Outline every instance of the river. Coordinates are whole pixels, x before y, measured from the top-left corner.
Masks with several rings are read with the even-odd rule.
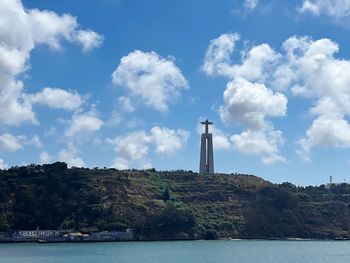
[[[204,263],[208,262],[213,263],[224,263],[228,262],[233,263],[295,263],[299,262],[316,263],[333,262],[331,263],[344,262],[350,262],[350,241],[274,241],[252,240],[233,240],[231,241],[183,241],[161,242],[130,242],[108,243],[72,243],[40,244],[34,243],[0,244],[0,263],[47,263],[51,262],[68,263],[77,263],[81,262],[88,263],[173,263]]]

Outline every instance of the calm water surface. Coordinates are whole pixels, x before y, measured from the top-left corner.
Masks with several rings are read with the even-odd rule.
[[[186,241],[164,242],[137,242],[115,243],[87,243],[65,244],[40,244],[32,243],[10,244],[0,244],[0,263],[46,263],[50,262],[69,263],[76,263],[80,262],[89,263],[109,263],[113,262],[124,263],[156,263],[160,262],[173,263],[180,263],[184,262],[199,263],[207,262],[220,263],[232,262],[243,263],[257,262],[262,263],[305,262],[309,263],[338,262],[350,262],[350,241],[266,241],[238,240],[236,241]]]

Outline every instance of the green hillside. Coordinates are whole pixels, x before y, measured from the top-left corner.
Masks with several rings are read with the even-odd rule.
[[[121,230],[128,228],[133,228],[138,239],[250,238],[284,238],[289,237],[312,238],[349,238],[350,228],[350,185],[344,184],[327,189],[323,186],[315,187],[297,187],[289,183],[276,185],[252,175],[228,174],[205,175],[186,171],[125,170],[107,169],[67,168],[66,163],[56,163],[48,165],[32,165],[21,167],[14,167],[8,170],[0,170],[0,231],[8,231],[22,229],[59,229],[74,229],[82,231]]]

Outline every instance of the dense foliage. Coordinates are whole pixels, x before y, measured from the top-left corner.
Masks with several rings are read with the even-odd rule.
[[[175,171],[131,170],[73,168],[68,169],[66,164],[58,162],[50,165],[32,165],[20,167],[13,167],[7,170],[0,170],[0,231],[8,231],[20,229],[59,229],[74,229],[82,231],[121,230],[133,228],[138,239],[249,238],[283,238],[290,237],[313,238],[349,238],[350,228],[350,184],[333,185],[327,190],[324,185],[320,186],[297,187],[289,183],[276,185],[251,175],[227,174],[204,175],[182,170]]]

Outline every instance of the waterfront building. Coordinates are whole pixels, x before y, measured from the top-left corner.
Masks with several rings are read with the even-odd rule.
[[[61,235],[60,230],[42,230],[36,229],[38,230],[19,230],[17,233],[17,237],[22,238],[37,238],[56,237]]]
[[[101,241],[107,241],[124,240],[132,240],[134,236],[133,235],[133,231],[119,232],[109,232],[105,231],[103,232],[91,233],[91,236],[92,240]]]

